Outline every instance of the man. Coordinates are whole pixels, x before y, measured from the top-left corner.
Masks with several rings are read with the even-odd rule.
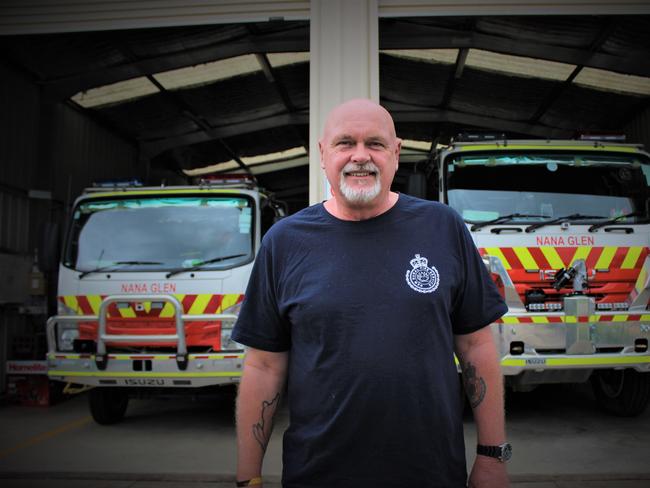
[[[357,99],[341,104],[329,114],[320,144],[321,163],[332,189],[331,198],[280,221],[265,236],[232,338],[248,346],[237,406],[238,451],[237,486],[261,485],[261,465],[272,428],[272,419],[286,386],[290,423],[283,440],[283,484],[284,488],[409,487],[465,487],[467,480],[463,435],[461,392],[453,352],[458,356],[476,422],[479,445],[505,446],[502,378],[489,325],[507,310],[491,280],[460,217],[447,206],[389,191],[398,165],[401,141],[397,138],[392,118],[384,108],[369,100]],[[478,454],[468,484],[478,488],[509,486],[504,461]]]

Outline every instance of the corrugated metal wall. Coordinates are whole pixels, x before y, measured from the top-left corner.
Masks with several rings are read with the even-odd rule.
[[[0,252],[6,259],[2,262],[21,261],[26,256],[33,256],[43,229],[53,222],[64,223],[66,207],[83,188],[98,179],[127,175],[142,176],[137,165],[137,149],[133,143],[123,139],[66,104],[43,103],[38,85],[27,75],[16,71],[11,67],[0,63],[0,170]],[[21,315],[18,303],[12,303],[0,296],[0,396],[6,391],[6,383],[4,362],[17,354],[21,355],[20,359],[27,359],[30,341],[39,337],[42,343],[45,316]],[[29,190],[50,191],[53,199],[30,198]],[[50,307],[55,293],[55,282],[50,280]],[[33,349],[42,355],[43,349],[41,345]]]
[[[137,148],[89,120],[82,114],[70,107],[58,105],[54,117],[56,121],[53,128],[53,145],[51,155],[54,167],[53,175],[55,198],[65,202],[79,194],[83,188],[91,185],[93,181],[114,177],[136,176],[142,178],[145,169],[137,167]]]

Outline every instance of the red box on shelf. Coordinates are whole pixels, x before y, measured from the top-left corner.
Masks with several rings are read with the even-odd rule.
[[[9,400],[14,403],[27,406],[49,406],[53,404],[57,398],[57,388],[53,387],[47,375],[47,365],[46,361],[10,361],[6,362],[7,382],[7,392]]]

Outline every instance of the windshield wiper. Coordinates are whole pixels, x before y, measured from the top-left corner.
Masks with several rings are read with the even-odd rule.
[[[248,255],[248,253],[240,254],[227,256],[223,256],[201,261],[197,263],[190,267],[177,269],[166,274],[166,278],[170,278],[170,277],[184,272],[188,272],[200,269],[205,265],[236,258],[243,257]]]
[[[631,213],[626,214],[606,220],[602,222],[591,225],[588,229],[589,232],[593,232],[597,229],[611,225],[618,224],[620,220],[631,217],[643,216],[644,214],[640,212],[636,211]]]
[[[576,213],[561,217],[556,218],[548,221],[533,224],[525,228],[525,232],[528,233],[532,232],[537,229],[545,226],[550,225],[558,224],[575,220],[600,219],[607,217],[592,215],[588,215]]]
[[[495,225],[509,222],[515,219],[520,218],[541,218],[546,217],[542,215],[528,214],[513,213],[496,218],[492,220],[477,223],[472,225],[470,229],[471,231],[475,231],[486,226]]]
[[[116,266],[118,270],[121,266],[138,265],[156,265],[163,264],[162,262],[148,261],[118,261],[112,263],[108,265],[103,266],[90,270],[82,272],[79,276],[79,279],[82,279],[89,274],[105,271],[114,270]]]

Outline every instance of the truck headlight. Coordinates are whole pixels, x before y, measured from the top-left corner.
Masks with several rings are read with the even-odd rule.
[[[57,332],[58,336],[57,339],[58,349],[61,351],[74,351],[74,340],[79,338],[79,332],[76,324],[72,323],[63,323],[57,325]]]
[[[235,324],[235,321],[226,320],[222,320],[221,333],[221,350],[235,350],[244,349],[244,346],[234,341],[231,337],[233,328]],[[222,311],[222,313],[226,314],[230,314],[239,315],[241,307],[241,303],[238,303]]]

